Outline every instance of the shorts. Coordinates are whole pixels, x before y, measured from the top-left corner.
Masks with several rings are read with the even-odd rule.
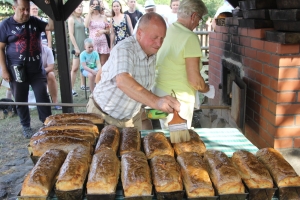
[[[88,74],[91,73],[83,69],[81,72],[84,77],[88,77]],[[100,69],[97,68],[93,69],[94,71],[98,72],[99,70]]]

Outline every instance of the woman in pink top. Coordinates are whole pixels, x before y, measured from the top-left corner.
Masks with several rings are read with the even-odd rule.
[[[89,39],[90,37],[93,41],[94,45],[94,50],[98,52],[99,53],[101,66],[103,66],[107,60],[109,56],[110,50],[108,44],[108,42],[105,35],[109,33],[109,24],[106,17],[103,13],[104,8],[100,3],[100,1],[96,0],[91,0],[90,3],[90,8],[84,23],[86,28],[89,28]]]

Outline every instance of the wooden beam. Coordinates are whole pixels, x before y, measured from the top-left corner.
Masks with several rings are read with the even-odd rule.
[[[52,7],[48,4],[45,4],[45,2],[40,0],[32,0],[32,2],[36,5],[48,16],[52,19],[54,20],[55,19],[52,11]]]
[[[63,19],[64,21],[68,19],[68,18],[72,13],[80,4],[83,1],[81,0],[68,0],[64,5]]]

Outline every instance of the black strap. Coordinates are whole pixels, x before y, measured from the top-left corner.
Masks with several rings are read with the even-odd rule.
[[[127,15],[125,14],[124,13],[126,25],[126,29],[128,32],[129,36],[133,35],[131,34],[131,30],[129,28],[127,19]]]

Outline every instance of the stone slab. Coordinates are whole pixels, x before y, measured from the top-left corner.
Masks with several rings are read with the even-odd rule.
[[[226,18],[225,19],[225,25],[232,26],[238,26],[239,25],[239,21],[238,20],[243,18],[239,17],[228,17]]]
[[[300,32],[300,21],[274,21],[276,20],[273,21],[275,30],[282,31],[283,31]]]
[[[294,9],[300,8],[300,0],[278,0],[276,1],[277,3],[277,8],[280,9],[291,9],[296,8]]]
[[[275,42],[283,44],[299,44],[300,42],[300,33],[286,32],[270,31],[266,31],[266,40],[269,41]]]
[[[234,9],[236,10],[232,10],[232,13],[233,17],[243,17],[243,13],[242,10],[238,9]]]
[[[269,20],[255,19],[239,19],[239,27],[252,28],[252,29],[269,28],[273,28],[273,21]]]
[[[300,9],[288,9],[282,10],[274,9],[270,9],[269,11],[270,15],[270,19],[273,20],[279,20],[296,21],[300,21]]]
[[[248,19],[268,19],[266,20],[270,19],[269,11],[266,9],[260,9],[256,10],[244,10],[243,13],[243,18]]]
[[[248,0],[246,1],[239,1],[239,5],[241,10],[246,10],[263,9],[276,9],[277,7],[276,1],[274,0],[263,0],[265,1],[259,0]]]

